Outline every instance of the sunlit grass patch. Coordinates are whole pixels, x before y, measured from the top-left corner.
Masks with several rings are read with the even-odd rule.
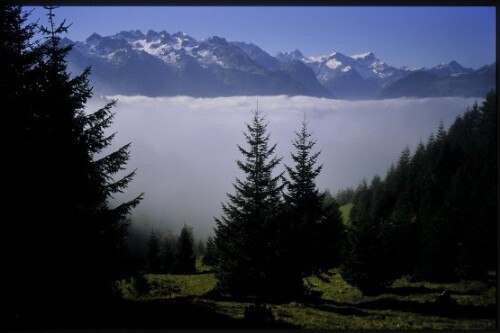
[[[454,283],[442,283],[416,282],[406,278],[397,279],[383,294],[370,296],[364,295],[356,288],[345,282],[337,270],[332,270],[330,275],[324,279],[310,277],[306,279],[306,283],[310,288],[312,296],[286,303],[265,304],[271,310],[277,321],[297,327],[311,329],[424,329],[496,329],[496,322],[494,316],[490,315],[491,309],[496,303],[496,286],[490,283],[475,281],[462,281]],[[216,299],[209,296],[216,284],[216,277],[211,267],[204,265],[198,259],[197,266],[198,273],[189,275],[155,274],[146,274],[145,278],[149,287],[148,293],[138,297],[131,293],[131,281],[121,281],[117,284],[124,292],[124,298],[145,301],[163,299],[182,300],[204,306],[215,312],[234,319],[243,320],[246,307],[253,305],[252,298],[233,299],[229,296]],[[445,313],[436,308],[430,309],[443,290],[447,290],[458,307],[465,307],[465,317]],[[474,318],[466,313],[470,308],[477,314]]]
[[[348,203],[350,204],[343,205],[339,207],[339,209],[341,213],[342,220],[344,224],[348,224],[349,222],[349,215],[353,205],[352,203]]]

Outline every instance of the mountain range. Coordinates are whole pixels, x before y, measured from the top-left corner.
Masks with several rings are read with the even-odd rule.
[[[92,67],[91,80],[95,90],[103,94],[116,94],[158,96],[185,95],[199,97],[210,97],[244,95],[301,95],[354,100],[407,97],[438,97],[449,96],[482,97],[496,85],[496,63],[476,69],[466,68],[454,61],[431,68],[411,69],[407,67],[397,68],[389,65],[379,59],[371,52],[349,56],[336,52],[321,56],[305,56],[298,50],[270,55],[255,44],[240,42],[230,42],[223,38],[215,36],[202,40],[198,40],[182,32],[171,34],[165,31],[158,32],[151,30],[145,34],[139,30],[123,31],[111,36],[101,36],[94,33],[83,42],[64,39],[62,44],[75,44],[67,58],[69,71],[78,73],[88,66]]]

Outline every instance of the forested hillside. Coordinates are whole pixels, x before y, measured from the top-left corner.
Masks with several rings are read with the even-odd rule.
[[[452,281],[458,279],[485,279],[489,270],[495,270],[497,259],[497,119],[496,94],[491,92],[481,106],[475,105],[453,123],[448,132],[440,124],[436,134],[431,134],[426,143],[419,143],[413,156],[407,148],[403,150],[396,165],[391,165],[385,178],[375,176],[369,183],[364,180],[356,190],[350,215],[348,254],[343,265],[343,277],[363,290],[370,291],[379,288],[404,275],[410,275],[416,278],[434,281]]]

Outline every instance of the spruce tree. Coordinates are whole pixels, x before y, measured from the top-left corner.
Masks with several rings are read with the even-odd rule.
[[[414,263],[416,255],[416,225],[415,227],[416,217],[412,210],[410,185],[411,183],[410,175],[411,167],[411,154],[408,146],[401,153],[395,170],[397,194],[392,210],[389,216],[379,216],[373,217],[383,220],[382,227],[382,237],[387,256],[387,264],[385,268],[394,279],[403,275],[409,275],[413,273]]]
[[[238,147],[245,160],[238,160],[237,164],[246,176],[243,180],[237,178],[234,186],[235,194],[228,194],[229,202],[222,205],[224,214],[220,219],[216,219],[215,240],[218,255],[217,264],[218,289],[224,292],[262,296],[272,292],[274,286],[281,282],[274,280],[267,274],[276,269],[275,250],[277,246],[276,231],[276,225],[282,200],[280,195],[283,186],[278,183],[283,174],[273,176],[273,171],[282,159],[273,156],[277,144],[269,147],[269,136],[265,118],[258,109],[253,114],[252,123],[246,125],[247,131],[244,135],[248,148]]]
[[[148,241],[146,257],[147,267],[147,271],[150,273],[156,274],[160,273],[161,269],[161,255],[160,242],[156,232],[152,230]]]
[[[294,163],[293,168],[285,165],[289,179],[285,179],[286,188],[285,201],[287,212],[285,223],[289,223],[291,240],[287,242],[291,247],[287,252],[293,258],[288,261],[288,265],[295,267],[294,271],[290,271],[282,278],[291,283],[295,278],[296,286],[290,285],[287,293],[300,292],[299,287],[302,283],[302,279],[312,274],[320,275],[339,263],[340,251],[340,243],[343,235],[341,218],[338,206],[334,200],[328,207],[323,208],[324,194],[319,192],[314,181],[322,169],[322,165],[316,167],[317,159],[321,152],[311,153],[317,141],[311,140],[312,133],[308,131],[306,119],[304,119],[300,132],[296,132],[296,138],[292,143],[296,151],[290,154]]]
[[[116,180],[112,177],[122,171],[129,158],[130,143],[108,154],[102,154],[111,144],[115,134],[107,136],[104,130],[111,126],[114,116],[111,110],[117,101],[112,101],[97,111],[87,114],[85,110],[85,103],[91,98],[91,88],[89,82],[90,69],[86,69],[81,75],[71,78],[67,71],[67,63],[65,59],[73,45],[62,46],[60,35],[68,31],[64,21],[56,26],[53,11],[56,7],[47,7],[49,27],[41,27],[41,31],[46,37],[46,61],[39,66],[48,81],[41,91],[41,111],[45,117],[42,122],[45,137],[48,141],[41,144],[49,144],[52,149],[48,151],[40,146],[43,156],[58,162],[48,164],[42,169],[50,175],[51,184],[62,194],[59,198],[60,222],[72,217],[75,224],[86,223],[87,227],[78,236],[66,237],[64,245],[74,248],[80,260],[91,265],[86,269],[76,260],[74,266],[76,272],[84,274],[94,290],[86,290],[90,294],[107,295],[116,277],[118,257],[123,249],[128,225],[127,213],[140,202],[143,194],[114,208],[109,208],[108,201],[114,194],[123,192],[135,175],[135,170]],[[85,246],[90,240],[94,245],[89,251]],[[66,222],[59,227],[64,231],[68,227]],[[97,272],[91,272],[93,266]],[[56,252],[63,250],[57,247]],[[89,262],[88,257],[94,258]]]
[[[195,263],[195,257],[193,249],[194,240],[193,239],[192,228],[184,225],[177,241],[177,250],[175,253],[172,271],[175,274],[193,274],[196,272]]]
[[[32,151],[28,144],[32,136],[31,131],[34,114],[32,93],[39,87],[42,77],[36,76],[35,68],[43,59],[42,48],[31,41],[37,29],[34,23],[28,24],[29,13],[25,12],[20,6],[8,6],[2,3],[0,10],[1,37],[0,42],[0,139],[2,159],[0,166],[1,173],[0,246],[2,276],[1,281],[0,299],[2,311],[0,321],[5,323],[15,318],[22,320],[30,304],[26,304],[26,300],[31,291],[27,287],[31,278],[30,273],[41,257],[37,257],[36,244],[42,246],[41,242],[34,243],[37,239],[32,232],[38,232],[32,229],[40,219],[36,217],[36,206],[22,207],[22,203],[28,203],[25,197],[32,184],[33,167],[38,161],[32,158]]]
[[[390,264],[387,251],[385,247],[382,229],[382,220],[374,218],[372,206],[375,202],[381,202],[374,198],[373,194],[379,192],[382,185],[380,177],[375,176],[372,181],[369,187],[364,179],[356,190],[350,215],[350,222],[347,235],[347,246],[345,256],[340,270],[343,278],[349,283],[357,287],[365,294],[376,294],[381,292],[392,280],[392,271],[388,269]]]
[[[212,237],[208,237],[206,243],[204,257],[203,255],[202,261],[204,264],[212,266],[216,264],[217,256],[217,251],[214,239]]]
[[[168,237],[164,237],[163,241],[161,243],[161,251],[160,255],[161,259],[161,268],[162,272],[167,273],[171,272],[173,263],[174,261],[174,254],[173,241]]]
[[[8,176],[16,176],[22,194],[18,191],[17,203],[29,203],[29,209],[17,210],[18,219],[22,220],[24,230],[14,229],[8,230],[11,243],[23,244],[24,249],[17,260],[29,259],[30,266],[12,272],[12,279],[19,279],[12,291],[21,301],[18,308],[13,308],[14,317],[21,321],[38,318],[63,324],[60,318],[70,319],[80,314],[77,308],[86,306],[95,309],[91,304],[110,300],[113,295],[113,285],[119,271],[119,258],[124,248],[128,222],[126,217],[130,209],[139,203],[141,196],[113,208],[108,207],[108,200],[113,194],[123,191],[134,176],[135,171],[115,181],[112,176],[122,170],[129,158],[129,144],[108,155],[103,155],[103,151],[110,146],[113,136],[106,136],[104,132],[111,124],[114,116],[111,110],[115,102],[110,103],[94,113],[85,113],[85,105],[91,96],[88,78],[90,71],[86,70],[80,75],[71,78],[67,71],[65,59],[72,45],[62,46],[60,35],[68,30],[64,22],[56,26],[53,11],[55,7],[47,7],[49,27],[40,27],[45,39],[36,50],[42,54],[21,72],[13,74],[25,90],[13,91],[7,89],[9,102],[20,101],[11,109],[14,113],[19,106],[27,117],[18,118],[16,125],[22,130],[13,137],[3,138],[13,151],[23,152],[24,156],[18,169]],[[32,276],[37,273],[37,279],[42,288],[30,283],[23,283],[23,275]],[[39,303],[51,298],[50,306]],[[67,317],[57,311],[71,311]],[[5,63],[7,67],[16,66],[11,63]],[[59,313],[57,319],[49,315]],[[23,136],[22,140],[16,141],[17,136]],[[10,11],[2,7],[3,14]],[[6,30],[13,28],[3,25]]]
[[[456,273],[461,277],[471,279],[483,279],[487,277],[487,271],[495,268],[496,254],[495,246],[497,242],[496,223],[497,220],[497,170],[497,115],[495,94],[488,94],[480,107],[476,104],[461,117],[456,120],[449,130],[449,143],[453,164],[457,166],[456,171],[450,175],[451,181],[447,191],[443,209],[447,217],[453,222],[454,228],[458,229],[457,234],[457,246]]]

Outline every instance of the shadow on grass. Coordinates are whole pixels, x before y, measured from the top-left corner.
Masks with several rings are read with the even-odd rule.
[[[356,304],[357,308],[401,311],[410,312],[443,317],[453,318],[476,319],[496,319],[496,305],[480,306],[469,306],[452,303],[444,305],[432,302],[421,303],[414,301],[406,301],[387,298],[383,298],[374,301],[364,302]]]
[[[56,312],[44,309],[23,317],[2,323],[2,328],[11,329],[133,329],[234,329],[257,328],[295,328],[295,326],[278,321],[262,323],[254,323],[240,319],[233,318],[215,311],[216,305],[195,301],[193,296],[179,298],[137,301],[121,300],[108,305],[96,304],[89,304],[76,308],[67,307]]]
[[[247,303],[254,303],[256,299],[254,296],[244,296],[224,294],[219,293],[216,289],[212,289],[200,297],[214,301],[234,302]]]
[[[365,317],[373,314],[368,313],[357,308],[351,304],[337,303],[339,302],[322,300],[323,301],[312,303],[306,303],[305,306],[319,310],[324,311],[335,313],[340,315],[349,316],[358,316]]]
[[[431,288],[423,286],[405,286],[401,287],[396,287],[388,288],[382,292],[401,296],[406,296],[414,294],[421,294],[440,293],[447,288],[443,287],[439,287]],[[487,287],[479,287],[464,291],[460,290],[453,290],[452,293],[458,295],[474,295],[479,294]]]
[[[392,294],[400,296],[406,296],[414,294],[435,293],[442,292],[435,289],[428,288],[423,286],[405,286],[403,287],[394,287],[386,290],[386,292]]]
[[[374,314],[362,310],[388,310],[410,312],[420,314],[452,318],[475,319],[496,319],[497,309],[495,304],[484,306],[461,305],[452,301],[445,304],[437,302],[428,302],[422,303],[415,301],[398,300],[393,298],[387,297],[371,301],[356,303],[346,303],[322,299],[317,295],[304,298],[305,305],[312,308],[348,316],[369,316]],[[440,290],[423,287],[403,287],[391,289],[390,293],[403,296],[420,293],[435,293]],[[455,294],[463,294],[460,291]]]

